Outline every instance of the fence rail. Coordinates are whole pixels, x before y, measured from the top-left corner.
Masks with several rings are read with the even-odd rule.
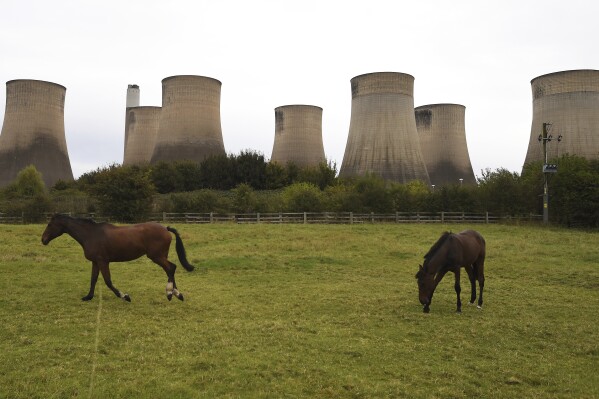
[[[475,223],[488,224],[492,223],[520,221],[534,222],[542,219],[542,215],[526,215],[517,217],[493,215],[487,212],[483,213],[449,212],[398,212],[391,214],[337,212],[267,213],[241,213],[235,214],[205,213],[173,213],[163,212],[150,214],[146,220],[164,223],[189,223],[200,224],[221,223],[254,224],[258,223],[269,224],[330,224],[401,223]],[[24,224],[28,220],[24,214],[20,216],[9,216],[0,212],[0,224]],[[97,221],[115,221],[113,217],[89,213],[84,214],[66,213],[72,216],[91,218]],[[46,214],[46,220],[49,220],[52,214]]]
[[[232,214],[204,213],[165,213],[151,215],[150,220],[164,223],[171,222],[196,223],[221,223],[226,222],[242,224],[251,223],[292,224],[347,224],[370,223],[489,223],[496,223],[502,219],[498,216],[487,213],[441,212],[436,213],[428,212],[417,212],[413,213],[403,212],[397,212],[393,214],[360,213],[346,212],[324,212],[316,213],[312,212],[294,213],[254,213]]]

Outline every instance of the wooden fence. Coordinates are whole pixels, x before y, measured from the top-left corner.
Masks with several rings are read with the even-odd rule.
[[[335,212],[271,213],[250,213],[230,214],[208,213],[163,213],[152,213],[146,220],[164,223],[233,223],[240,224],[255,223],[278,224],[343,224],[386,223],[476,223],[485,224],[516,220],[517,221],[540,221],[541,215],[529,215],[515,218],[509,217],[502,217],[488,213],[442,212],[398,212],[391,214],[341,212]],[[22,224],[26,220],[25,215],[17,216],[10,216],[0,213],[0,224]],[[68,213],[72,216],[92,218],[97,221],[115,221],[110,217],[94,214],[80,214]],[[52,214],[47,214],[45,219],[49,220]]]
[[[497,223],[501,218],[488,213],[440,212],[436,213],[426,212],[409,213],[405,212],[397,212],[393,214],[360,213],[346,212],[324,212],[316,213],[312,212],[294,213],[257,213],[235,214],[199,213],[170,213],[153,214],[149,220],[166,223],[172,222],[195,223],[221,223],[225,222],[241,224],[245,223],[300,224],[347,224],[370,223]]]

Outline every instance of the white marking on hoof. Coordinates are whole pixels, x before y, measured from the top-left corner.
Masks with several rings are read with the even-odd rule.
[[[168,282],[166,286],[166,290],[167,296],[173,294],[173,284],[172,282]]]
[[[477,304],[477,309],[478,309],[482,310],[482,306],[478,305]]]
[[[181,294],[180,293],[178,289],[174,288],[173,290],[173,294],[177,297],[179,298]]]

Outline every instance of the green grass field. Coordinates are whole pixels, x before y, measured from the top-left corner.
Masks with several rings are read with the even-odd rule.
[[[111,265],[113,283],[131,296],[132,304],[117,299],[100,280],[93,301],[81,302],[89,287],[90,267],[76,241],[63,235],[44,248],[39,241],[45,225],[0,226],[0,398],[236,398],[305,398],[398,398],[599,398],[599,233],[524,226],[354,225],[221,225],[178,225],[190,260],[199,268],[190,274],[179,266],[176,280],[186,302],[165,300],[166,274],[147,259]],[[446,277],[436,291],[430,314],[424,314],[418,301],[415,274],[424,254],[446,228],[456,231],[474,227],[487,239],[485,302],[482,312],[466,304],[470,292],[464,273],[462,277],[463,313],[456,314],[452,274]],[[172,245],[171,260],[179,264]]]

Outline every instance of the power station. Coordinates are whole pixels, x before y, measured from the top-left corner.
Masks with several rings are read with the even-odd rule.
[[[599,159],[599,70],[571,70],[547,74],[534,78],[531,82],[533,102],[533,114],[530,138],[525,163],[544,160],[543,148],[539,138],[543,131],[543,123],[549,124],[548,133],[555,138],[561,135],[562,139],[559,145],[555,142],[547,146],[547,152],[548,160],[567,153],[584,157],[588,159]]]
[[[314,166],[326,161],[322,137],[322,108],[310,105],[288,105],[275,108],[275,138],[271,158],[271,162],[277,162],[282,164],[291,163],[301,167]]]
[[[221,82],[215,79],[201,76],[183,75],[169,77],[162,80],[162,107],[159,126],[151,162],[186,160],[200,162],[209,156],[225,154],[221,125],[220,110]]]
[[[130,84],[128,85],[126,102],[126,108],[136,107],[140,106],[140,89],[138,85],[134,84]]]
[[[52,186],[59,180],[69,181],[74,180],[66,144],[64,118],[64,111],[66,87],[51,82],[21,79],[8,81],[6,85],[6,103],[4,119],[0,139],[0,186],[5,186],[11,182],[21,170],[30,165],[34,165],[42,175],[46,187]]]
[[[139,106],[126,109],[126,128],[125,135],[126,139],[124,155],[123,165],[140,165],[150,163],[154,149],[159,127],[161,112],[161,107],[151,106]]]
[[[468,151],[465,129],[465,106],[457,104],[433,104],[415,107],[415,116],[422,154],[430,179],[430,184],[440,186],[454,184],[472,184],[476,183]]]
[[[339,176],[344,178],[373,174],[388,180],[404,183],[414,180],[421,180],[429,184],[429,178],[420,147],[414,112],[414,101],[413,97],[414,77],[408,74],[393,72],[381,72],[361,75],[351,78],[351,88],[352,100],[349,132],[343,160]]]

